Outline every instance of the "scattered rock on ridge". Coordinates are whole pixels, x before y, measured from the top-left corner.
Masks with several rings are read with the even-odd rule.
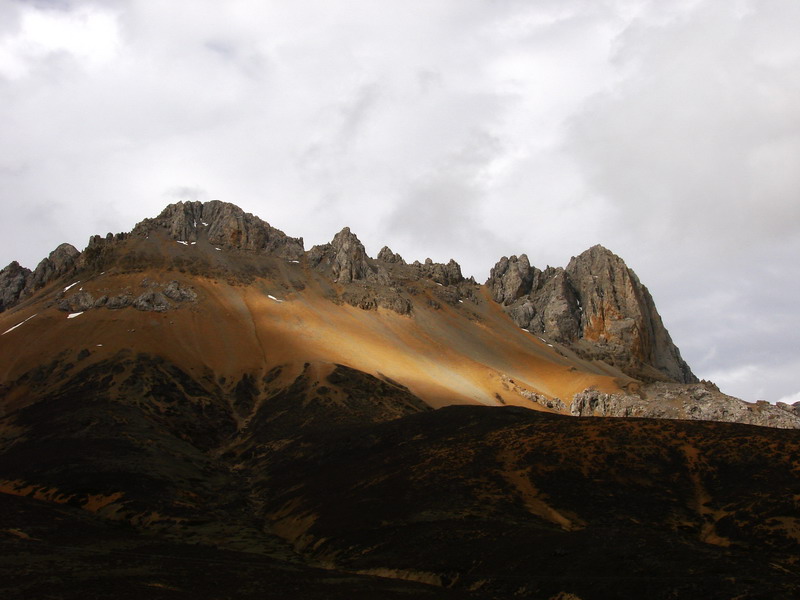
[[[66,312],[83,312],[94,307],[95,301],[91,294],[85,291],[79,291],[66,298],[62,299],[58,304],[59,309]]]
[[[105,302],[105,307],[112,310],[116,310],[125,308],[129,306],[133,303],[133,298],[130,294],[126,293],[122,293],[115,296],[109,297],[106,303]]]
[[[133,302],[133,307],[142,311],[148,311],[163,312],[173,307],[166,298],[165,295],[158,291],[150,290],[137,297]]]
[[[636,394],[607,394],[590,389],[575,395],[569,412],[575,416],[632,417],[700,420],[743,423],[762,426],[789,429],[800,429],[800,415],[765,402],[749,403],[722,393],[714,386],[707,383],[687,384],[656,382],[644,385]]]
[[[191,288],[175,280],[171,281],[165,286],[146,277],[139,285],[147,290],[135,298],[126,291],[114,296],[103,295],[95,299],[88,291],[80,290],[60,299],[57,306],[61,310],[67,312],[83,312],[91,309],[104,307],[113,310],[120,309],[132,306],[138,310],[147,311],[163,312],[174,308],[170,300],[180,303],[197,301],[197,293]]]
[[[163,295],[175,301],[181,302],[188,301],[195,301],[197,298],[197,293],[192,289],[181,284],[177,281],[173,280],[163,289]]]

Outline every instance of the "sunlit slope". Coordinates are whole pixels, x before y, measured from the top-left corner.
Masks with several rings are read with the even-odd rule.
[[[568,405],[573,394],[592,386],[603,391],[617,391],[623,380],[595,365],[561,355],[537,337],[518,328],[495,304],[480,297],[455,306],[430,307],[420,297],[409,316],[386,310],[364,310],[331,300],[330,286],[303,265],[277,261],[272,274],[243,283],[158,269],[128,273],[101,273],[81,282],[60,282],[15,309],[0,314],[0,362],[0,377],[7,382],[15,381],[23,374],[57,359],[72,361],[75,366],[62,374],[65,378],[90,365],[125,350],[162,357],[196,377],[239,379],[243,373],[264,373],[277,366],[284,366],[284,378],[300,372],[305,363],[342,364],[403,385],[434,407],[452,404],[516,404],[538,408],[542,406],[525,398],[520,391],[561,398]],[[197,291],[197,300],[163,312],[123,309],[93,308],[77,315],[57,309],[56,299],[68,284],[95,297],[128,291],[139,292],[148,281],[163,284],[175,279]]]

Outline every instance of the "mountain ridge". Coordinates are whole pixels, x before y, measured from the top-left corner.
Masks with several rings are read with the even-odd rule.
[[[100,257],[105,249],[129,236],[146,238],[155,228],[164,229],[169,237],[187,245],[195,245],[201,232],[209,243],[223,250],[237,250],[297,260],[304,256],[313,266],[330,271],[334,282],[343,283],[365,280],[384,285],[391,284],[383,263],[406,266],[405,261],[384,246],[376,259],[369,258],[359,239],[346,227],[336,234],[330,243],[316,246],[305,252],[302,238],[291,238],[268,223],[232,204],[214,200],[207,202],[180,202],[169,205],[155,218],[147,218],[135,225],[130,233],[92,237],[83,253],[68,244],[62,244],[32,271],[12,262],[0,272],[0,311],[8,309],[57,278],[89,266],[101,266]],[[572,260],[566,269],[549,267],[543,272],[527,263],[527,255],[521,255],[535,277],[557,278],[563,273],[580,270],[585,255],[596,260],[598,253],[616,260],[615,270],[628,276],[633,282],[632,293],[644,295],[647,305],[635,327],[647,326],[652,330],[655,326],[665,339],[654,349],[647,347],[640,352],[639,363],[648,360],[671,379],[686,382],[697,381],[668,336],[648,292],[618,257],[598,244]],[[573,320],[582,307],[575,304],[578,296],[594,297],[598,295],[573,289],[567,294],[557,290],[548,297],[521,306],[510,305],[508,294],[498,293],[495,272],[508,260],[504,257],[491,271],[486,285],[493,288],[493,298],[504,306],[519,325],[561,342],[572,343],[577,338],[606,337],[610,329],[607,323],[580,326],[579,323],[562,323],[555,327],[544,324],[541,315],[552,311],[553,303],[566,303]],[[461,283],[464,279],[459,264],[452,259],[446,265],[427,260],[423,263],[416,261],[411,265],[421,276],[430,278],[444,286]],[[673,364],[653,358],[659,352],[673,355]],[[649,346],[650,340],[640,336],[633,340],[641,346]],[[621,345],[632,346],[632,341],[626,338]],[[541,311],[534,308],[537,303],[546,305]],[[606,360],[612,354],[600,352]],[[634,357],[628,356],[627,363],[633,363]],[[522,287],[529,277],[522,277]],[[637,373],[653,377],[654,373]]]
[[[305,250],[302,238],[293,238],[229,202],[214,201],[169,204],[157,217],[142,220],[128,233],[92,237],[83,253],[63,244],[31,272],[13,263],[0,272],[0,294],[6,310],[23,305],[58,280],[81,278],[86,285],[52,290],[48,304],[72,315],[88,311],[132,308],[145,312],[164,313],[208,301],[219,292],[206,286],[223,281],[233,286],[227,297],[239,296],[244,286],[269,287],[268,305],[298,298],[317,307],[319,315],[326,314],[320,328],[332,341],[345,330],[329,331],[327,321],[386,330],[367,345],[377,357],[403,337],[387,317],[342,318],[328,303],[371,311],[389,311],[423,327],[417,335],[450,348],[448,368],[441,373],[422,364],[434,365],[439,359],[417,341],[400,341],[400,354],[387,359],[395,365],[388,369],[403,384],[421,388],[433,407],[463,401],[489,404],[518,403],[527,407],[575,415],[640,416],[734,420],[771,426],[800,427],[796,409],[786,406],[751,405],[721,393],[712,383],[698,381],[672,342],[649,293],[621,258],[599,244],[572,258],[566,268],[533,268],[526,255],[500,258],[483,286],[462,274],[458,263],[408,262],[384,246],[376,258],[369,257],[358,237],[345,226],[330,242]],[[310,349],[310,356],[345,365],[349,357],[325,341],[322,348]],[[359,352],[350,355],[350,366],[377,376],[381,370],[373,358]],[[657,383],[701,386],[675,400],[681,393]],[[494,305],[517,326],[517,333],[498,323]],[[272,311],[257,295],[246,302],[249,315],[255,304],[268,315]],[[513,359],[497,359],[518,345],[519,334],[528,337]],[[530,355],[541,356],[547,369],[531,372]],[[490,343],[479,328],[490,321],[495,332]],[[296,347],[296,333],[285,327],[280,335]],[[473,345],[482,335],[494,354]],[[153,276],[138,280],[130,276],[150,270]],[[3,335],[22,325],[22,318],[5,329]],[[119,284],[98,287],[99,280],[115,280]],[[451,319],[452,325],[442,330],[441,319]],[[309,314],[300,312],[294,318],[305,319]],[[481,374],[482,365],[493,365]]]

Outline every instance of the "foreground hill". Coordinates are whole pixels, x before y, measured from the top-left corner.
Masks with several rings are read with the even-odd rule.
[[[345,370],[327,377],[331,386],[349,383],[349,418],[336,421],[304,398],[302,386],[275,395],[241,428],[234,425],[235,413],[181,392],[182,374],[160,370],[167,393],[112,398],[103,393],[105,375],[6,416],[0,464],[4,561],[4,597],[139,597],[179,598],[346,597],[574,598],[691,597],[793,598],[797,592],[800,478],[800,432],[724,423],[626,419],[579,419],[516,408],[454,406],[435,411],[420,407],[400,388],[380,397],[385,409],[406,415],[386,421],[370,400],[375,391],[368,377]]]
[[[0,476],[0,588],[4,597],[109,598],[581,598],[795,598],[800,570],[796,550],[800,537],[800,432],[793,408],[747,404],[695,379],[667,335],[648,293],[617,256],[596,246],[561,270],[537,271],[515,256],[496,267],[485,287],[463,277],[457,263],[407,263],[386,247],[373,260],[348,228],[312,249],[230,204],[176,204],[124,234],[93,239],[84,251],[61,247],[32,272],[11,264],[0,275]],[[592,416],[660,417],[612,419]]]

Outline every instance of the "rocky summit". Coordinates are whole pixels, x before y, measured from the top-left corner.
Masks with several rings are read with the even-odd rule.
[[[646,287],[620,257],[596,245],[561,267],[536,268],[525,254],[499,259],[484,285],[464,276],[456,260],[405,259],[385,246],[373,259],[355,233],[345,226],[330,242],[311,247],[230,203],[174,203],[126,232],[92,237],[82,252],[64,243],[32,270],[13,262],[0,271],[0,505],[0,590],[5,598],[417,598],[587,600],[610,598],[796,598],[798,590],[800,407],[741,401],[696,378],[671,339]]]
[[[596,245],[571,260],[565,269],[548,267],[543,271],[531,265],[527,255],[504,257],[492,269],[487,285],[494,300],[504,306],[506,311],[518,325],[568,346],[585,358],[602,360],[617,366],[630,375],[648,380],[661,380],[691,383],[698,381],[670,338],[647,288],[641,284],[635,273],[626,266],[623,260],[602,246]]]

